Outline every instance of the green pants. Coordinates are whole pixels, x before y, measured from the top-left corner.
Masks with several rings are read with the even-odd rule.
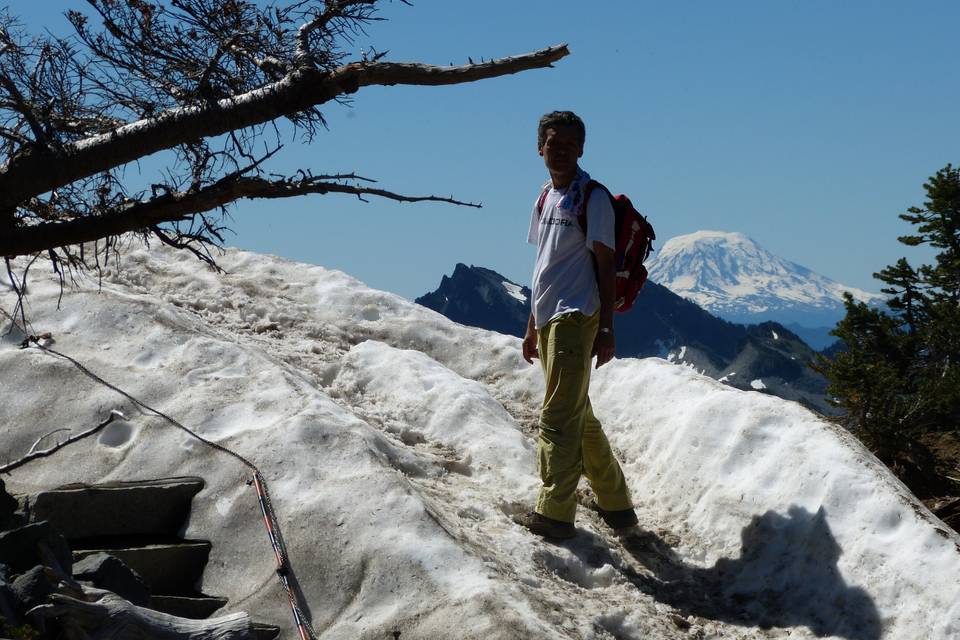
[[[624,510],[632,507],[624,476],[598,420],[594,415],[588,395],[593,345],[598,330],[599,312],[590,317],[575,312],[557,316],[538,332],[538,350],[546,381],[546,390],[539,424],[538,463],[542,484],[536,508],[537,513],[558,520],[573,523],[576,509],[575,493],[581,473],[586,476],[597,498],[598,505],[604,510]]]

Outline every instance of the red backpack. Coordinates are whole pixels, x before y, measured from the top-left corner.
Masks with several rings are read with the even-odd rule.
[[[615,196],[602,184],[594,180],[590,180],[587,185],[581,210],[577,217],[579,224],[585,235],[587,230],[586,206],[595,187],[602,189],[610,198],[615,216],[615,311],[626,312],[632,307],[639,292],[647,279],[647,270],[643,263],[653,249],[652,241],[656,239],[653,227],[642,214],[636,210],[627,196],[623,194]],[[549,191],[548,184],[537,202],[538,215],[542,213],[543,204]]]

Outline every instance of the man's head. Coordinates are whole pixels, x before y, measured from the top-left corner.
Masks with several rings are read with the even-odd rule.
[[[558,126],[571,127],[578,133],[581,148],[585,142],[585,126],[581,118],[571,111],[553,111],[541,117],[538,128],[538,150],[543,147],[547,137],[547,130]]]
[[[576,174],[577,160],[582,156],[585,137],[585,127],[583,122],[575,113],[568,111],[555,111],[542,116],[538,128],[538,152],[544,159],[545,164],[556,184],[558,177],[562,183]]]

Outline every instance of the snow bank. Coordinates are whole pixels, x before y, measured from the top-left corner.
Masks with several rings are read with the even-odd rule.
[[[518,339],[461,326],[392,294],[372,290],[345,274],[250,253],[229,250],[220,260],[228,274],[218,275],[170,250],[132,250],[119,273],[109,273],[99,294],[96,281],[68,290],[58,311],[56,285],[35,265],[29,310],[34,332],[52,331],[56,348],[76,357],[99,374],[202,434],[251,458],[267,476],[314,625],[329,638],[437,637],[480,638],[796,638],[833,637],[860,640],[956,637],[960,630],[960,539],[929,514],[857,441],[795,404],[758,393],[742,392],[658,359],[616,361],[596,372],[592,402],[622,460],[639,508],[642,532],[625,539],[615,539],[592,512],[580,509],[577,539],[559,546],[536,540],[509,520],[535,499],[535,422],[542,385],[539,369],[521,361]],[[0,343],[0,440],[5,457],[19,457],[41,435],[61,426],[81,430],[118,408],[129,418],[121,429],[18,470],[6,479],[11,490],[34,491],[69,482],[200,475],[208,485],[197,497],[187,535],[214,542],[203,588],[256,616],[290,630],[289,614],[273,577],[273,561],[244,468],[83,376],[70,364],[33,348],[19,351],[13,334]],[[2,292],[0,306],[12,309],[12,294]]]

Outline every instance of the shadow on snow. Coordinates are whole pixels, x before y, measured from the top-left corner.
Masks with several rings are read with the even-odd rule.
[[[772,511],[754,517],[742,532],[741,556],[736,559],[722,558],[709,568],[689,565],[653,532],[641,531],[624,538],[623,544],[629,554],[650,572],[641,572],[629,566],[619,566],[620,571],[640,590],[673,607],[682,615],[691,615],[738,625],[764,628],[805,626],[818,636],[837,636],[851,640],[879,640],[882,626],[876,605],[864,589],[847,585],[836,565],[842,550],[831,533],[823,508],[813,514],[798,506],[791,506],[785,516]],[[578,543],[565,545],[585,563],[595,567],[604,564],[619,565],[601,540],[581,529]],[[585,545],[584,534],[591,539]]]

